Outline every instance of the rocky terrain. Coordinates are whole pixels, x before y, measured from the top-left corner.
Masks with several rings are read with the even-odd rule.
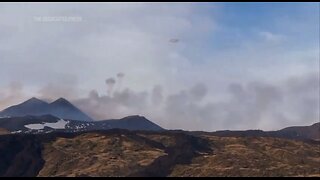
[[[269,176],[273,177],[292,176],[320,176],[320,146],[319,142],[308,143],[300,141],[296,141],[276,138],[264,137],[223,137],[207,136],[205,137],[209,142],[212,151],[208,154],[202,155],[194,158],[190,164],[184,165],[176,165],[170,175],[171,176],[241,176]]]
[[[320,176],[320,142],[312,140],[304,141],[270,137],[221,137],[205,134],[192,135],[182,131],[133,131],[115,129],[111,130],[73,133],[55,132],[45,134],[13,134],[0,136],[0,176]]]
[[[11,133],[7,130],[3,128],[0,128],[0,135],[9,134]]]

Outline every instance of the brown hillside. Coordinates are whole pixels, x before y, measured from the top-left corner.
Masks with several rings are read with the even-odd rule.
[[[36,135],[12,135],[0,136],[0,176],[320,176],[320,144],[316,141],[307,141],[290,140],[268,137],[220,137],[209,135],[203,135],[193,136],[183,132],[151,132],[115,130],[100,132],[92,132],[73,134],[69,133],[56,133]]]
[[[2,128],[0,128],[0,135],[9,134],[11,133],[7,130]]]
[[[320,176],[320,148],[319,144],[310,144],[299,141],[288,140],[268,137],[220,137],[208,136],[204,138],[208,138],[212,149],[211,153],[199,156],[193,159],[192,163],[185,165],[177,165],[169,176]]]

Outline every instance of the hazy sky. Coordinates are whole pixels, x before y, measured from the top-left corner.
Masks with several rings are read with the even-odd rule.
[[[142,115],[166,128],[198,130],[237,129],[258,129],[271,130],[293,125],[308,125],[319,121],[319,12],[319,3],[0,3],[0,109],[25,100],[33,96],[49,100],[61,97],[67,98],[95,119],[120,118],[127,115],[137,114]],[[116,77],[119,72],[124,73],[124,77]],[[111,81],[105,82],[109,78],[113,78],[115,82]]]

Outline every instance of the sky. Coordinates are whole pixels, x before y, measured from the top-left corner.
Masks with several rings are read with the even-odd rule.
[[[38,97],[49,102],[60,97],[66,98],[96,120],[119,118],[135,114],[142,115],[165,128],[172,129],[199,130],[209,131],[225,129],[235,130],[246,129],[274,130],[293,125],[310,125],[319,121],[319,78],[320,58],[319,45],[320,19],[320,3],[224,3],[0,3],[0,110],[33,97]]]

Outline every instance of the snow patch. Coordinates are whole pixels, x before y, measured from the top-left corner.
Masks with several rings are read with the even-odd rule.
[[[31,124],[25,125],[26,128],[31,129],[37,130],[44,129],[44,127],[49,127],[55,129],[65,129],[66,126],[69,122],[62,119],[60,119],[60,120],[54,123],[50,123],[38,124]]]
[[[44,124],[28,124],[30,125],[25,125],[26,128],[31,129],[37,130],[42,129],[44,128]]]
[[[12,118],[9,116],[0,116],[0,119],[8,118]]]
[[[10,132],[13,134],[20,133],[23,131],[19,130],[18,131],[14,131]]]

